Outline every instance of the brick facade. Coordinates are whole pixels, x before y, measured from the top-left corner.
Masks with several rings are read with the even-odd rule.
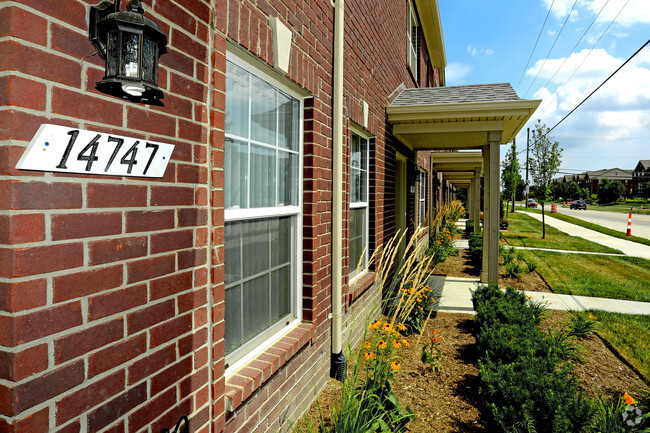
[[[0,3],[0,433],[157,432],[173,425],[181,415],[189,415],[192,433],[284,431],[309,405],[329,374],[331,273],[332,59],[334,16],[330,1],[257,0],[144,0],[146,15],[158,23],[168,38],[168,52],[160,58],[159,86],[165,93],[163,108],[131,103],[97,92],[94,84],[103,78],[104,65],[87,38],[87,9],[95,0],[20,1]],[[278,17],[293,33],[288,79],[314,96],[305,100],[304,117],[302,294],[303,322],[240,370],[227,378],[224,353],[224,130],[226,51],[236,46],[256,57],[261,64],[273,65],[272,17]],[[384,112],[388,97],[399,86],[438,85],[440,73],[427,63],[424,40],[421,47],[420,83],[415,83],[406,63],[406,0],[373,2],[350,0],[346,4],[345,102],[346,168],[349,160],[349,127],[363,124],[362,103],[369,104],[367,134],[372,136],[370,154],[370,249],[379,249],[394,233],[396,151],[409,158],[409,185],[415,185],[416,156],[393,137]],[[43,122],[173,144],[176,148],[163,178],[94,176],[16,170],[15,166],[30,140]],[[369,274],[344,287],[347,326],[363,323],[363,314],[374,314],[381,295]],[[409,222],[416,209],[415,196],[408,193]],[[343,258],[347,257],[347,224],[345,228]],[[422,157],[419,164],[428,170],[428,158]],[[356,328],[351,342],[359,341]]]

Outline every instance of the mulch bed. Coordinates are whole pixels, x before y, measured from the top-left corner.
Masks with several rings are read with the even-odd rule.
[[[487,427],[483,424],[480,403],[477,399],[478,380],[477,355],[475,351],[472,316],[465,314],[440,313],[431,318],[422,333],[427,336],[435,329],[440,331],[435,335],[443,337],[440,347],[442,351],[442,372],[433,372],[420,362],[419,355],[425,339],[416,334],[408,337],[411,347],[403,355],[403,367],[394,388],[401,404],[409,406],[416,415],[416,420],[408,425],[411,431],[421,433],[488,433]],[[637,373],[618,357],[595,335],[579,342],[584,348],[585,363],[575,363],[574,370],[582,387],[589,396],[618,396],[627,391],[634,397],[639,389],[650,389]],[[444,264],[438,265],[435,273],[461,277],[479,276],[469,262],[467,251],[461,251],[459,255],[448,258]],[[314,404],[305,418],[317,423],[320,413],[327,422],[330,416],[330,406],[337,394],[338,382],[330,380],[319,398],[319,405]],[[550,288],[537,273],[533,272],[520,280],[500,278],[500,285],[523,289],[550,292]],[[541,325],[543,329],[558,329],[568,322],[571,312],[547,310]]]

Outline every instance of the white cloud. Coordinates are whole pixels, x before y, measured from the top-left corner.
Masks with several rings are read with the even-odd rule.
[[[465,83],[465,79],[469,76],[473,69],[471,65],[466,64],[457,62],[451,62],[446,66],[445,73],[446,79],[448,85],[460,85]]]
[[[648,147],[650,134],[650,50],[646,49],[624,67],[551,133],[559,142],[567,157],[563,167],[579,169],[594,169],[615,167],[632,168],[637,160],[650,158]],[[603,49],[595,50],[585,59],[589,50],[573,53],[552,80],[547,88],[540,88],[533,98],[544,99],[528,126],[533,128],[536,120],[541,116],[542,122],[551,127],[557,123],[620,66],[625,59],[615,58]],[[526,74],[533,77],[539,72],[540,79],[548,81],[565,60],[565,58],[547,60],[542,70],[542,61],[538,61]],[[584,61],[577,73],[567,82],[571,73]],[[525,140],[525,136],[519,138]]]
[[[493,55],[494,54],[494,50],[487,48],[477,48],[469,44],[467,47],[467,52],[471,55],[473,56],[477,54],[481,54],[487,56]]]
[[[628,27],[638,23],[650,24],[650,8],[648,5],[648,0],[628,0],[616,0],[609,0],[596,22],[604,22],[608,23],[612,21],[622,9],[622,11],[616,20],[617,24]],[[579,3],[585,4],[586,8],[590,10],[594,15],[598,13],[608,0],[579,0]]]
[[[597,19],[597,23],[609,23],[622,11],[615,22],[625,27],[629,27],[638,23],[646,24],[650,23],[650,8],[648,5],[648,0],[619,0],[578,0],[572,14],[571,21],[575,21],[582,10],[590,19],[595,16],[603,9]],[[541,0],[547,10],[552,6],[552,14],[555,18],[564,20],[576,0]]]

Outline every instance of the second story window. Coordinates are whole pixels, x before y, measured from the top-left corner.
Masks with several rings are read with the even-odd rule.
[[[407,1],[408,26],[407,31],[408,46],[407,47],[408,63],[416,82],[418,82],[419,76],[418,72],[419,60],[419,28],[415,11],[410,1]]]

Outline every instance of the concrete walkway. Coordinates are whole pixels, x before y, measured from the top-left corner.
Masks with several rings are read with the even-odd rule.
[[[547,309],[580,311],[591,310],[601,310],[609,312],[628,314],[650,315],[650,303],[604,298],[525,291],[526,295],[538,302],[547,302]],[[474,314],[471,298],[471,292],[476,289],[479,282],[479,278],[466,278],[443,276],[431,276],[429,282],[433,292],[433,296],[437,301],[435,309],[442,312],[465,313]],[[646,258],[650,259],[650,246],[616,238],[550,217],[547,217],[546,224],[568,234],[586,239],[621,251],[626,255]],[[468,241],[463,239],[454,240],[454,247],[466,250]],[[556,251],[564,253],[619,255],[615,254],[543,249],[549,251]],[[518,211],[541,221],[541,214]],[[459,228],[464,228],[464,221],[456,223]],[[515,247],[519,249],[540,249],[538,248]]]
[[[577,236],[585,239],[594,242],[622,251],[626,255],[650,259],[650,246],[645,245],[630,241],[617,238],[607,235],[569,223],[559,220],[548,215],[545,219],[546,224],[572,236]],[[542,220],[542,215],[537,213],[533,213],[522,211],[517,211],[523,214],[527,215],[540,221]]]
[[[628,314],[650,315],[650,303],[604,298],[525,291],[526,295],[539,302],[547,302],[547,309],[580,311],[591,310],[601,310],[609,312]],[[436,311],[444,312],[474,314],[471,298],[471,292],[476,289],[479,282],[478,278],[465,278],[441,276],[432,276],[429,281],[433,291],[433,297],[437,300]]]

